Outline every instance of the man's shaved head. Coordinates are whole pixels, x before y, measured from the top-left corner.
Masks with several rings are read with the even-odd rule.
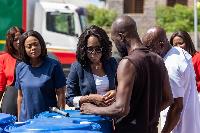
[[[162,40],[159,40],[159,37],[164,36],[162,37],[166,37],[166,33],[164,29],[160,26],[153,26],[150,28],[143,34],[142,41],[145,46],[150,46],[154,44],[153,42],[160,41]]]
[[[122,15],[122,16],[117,17],[115,21],[113,23],[111,27],[111,30],[115,32],[114,33],[118,34],[119,33],[132,32],[136,32],[137,30],[136,26],[136,22],[131,17],[126,15]]]
[[[171,46],[168,41],[165,30],[160,26],[154,26],[150,28],[149,28],[144,34],[142,38],[142,40],[143,44],[147,47],[152,51],[158,54],[162,57],[164,57],[171,48]]]
[[[121,53],[122,57],[127,56],[129,52],[131,52],[134,48],[139,47],[144,47],[141,42],[140,38],[137,32],[136,22],[131,17],[126,15],[122,15],[122,16],[117,17],[113,23],[111,27],[111,37],[114,42],[117,49],[120,53]]]

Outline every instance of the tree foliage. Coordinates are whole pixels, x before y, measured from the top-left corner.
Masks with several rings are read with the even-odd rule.
[[[170,7],[160,6],[157,8],[156,15],[156,20],[157,18],[156,24],[161,26],[168,32],[174,32],[178,30],[183,30],[189,32],[193,32],[194,30],[194,9],[192,8],[188,8],[187,6],[179,5],[181,4],[177,4],[173,7]],[[198,22],[200,19],[200,9],[198,8]],[[198,23],[198,30],[200,30],[199,24],[200,24],[199,22]]]
[[[108,10],[104,8],[98,8],[98,7],[94,5],[90,5],[87,7],[88,13],[89,11],[88,19],[89,25],[96,25],[100,27],[101,27],[108,32],[110,28],[110,27],[117,16],[117,12],[114,10]]]

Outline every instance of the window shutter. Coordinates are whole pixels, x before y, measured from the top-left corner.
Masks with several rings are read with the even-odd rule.
[[[124,13],[133,13],[133,5],[132,7],[133,0],[124,0]]]
[[[187,7],[187,0],[167,0],[167,6],[171,6],[172,7],[177,3],[182,5],[186,5]]]
[[[143,13],[144,0],[124,0],[124,13]]]
[[[135,0],[135,13],[143,13],[143,10],[144,0]]]
[[[178,0],[177,4],[178,3],[184,5],[188,6],[187,5],[187,0]]]
[[[167,2],[167,6],[169,6],[173,7],[175,5],[176,1],[177,0],[168,0]]]

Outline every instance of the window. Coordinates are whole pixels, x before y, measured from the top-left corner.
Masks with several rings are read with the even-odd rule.
[[[47,30],[54,32],[70,35],[73,35],[74,37],[75,33],[74,17],[74,15],[73,14],[63,13],[61,13],[57,11],[58,12],[47,12],[47,22],[46,20],[47,26]]]
[[[82,32],[86,30],[87,27],[88,29],[88,25],[87,16],[81,15],[79,15],[80,22],[81,24]]]
[[[184,5],[188,6],[187,5],[187,0],[167,0],[167,6],[172,6],[173,7],[176,3]]]
[[[187,5],[187,0],[177,0],[178,2],[177,3],[184,5],[188,6]]]
[[[124,13],[143,13],[144,0],[124,0]]]

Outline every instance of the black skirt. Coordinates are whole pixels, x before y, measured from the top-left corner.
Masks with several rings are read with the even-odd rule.
[[[4,113],[16,116],[16,118],[18,114],[17,111],[17,101],[18,93],[18,89],[13,86],[7,86],[6,90],[5,91],[4,97],[3,98],[1,107],[2,111],[2,113]]]

